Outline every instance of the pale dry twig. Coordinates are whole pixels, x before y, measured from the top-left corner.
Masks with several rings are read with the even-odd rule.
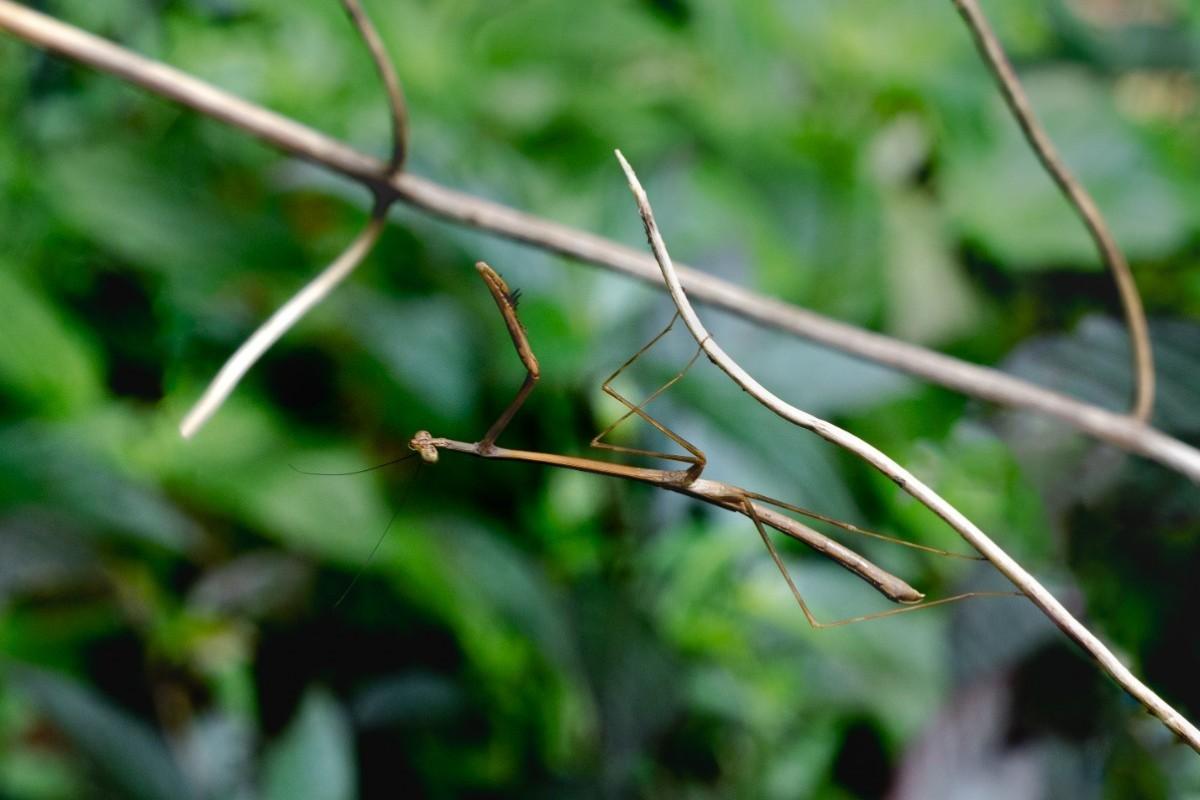
[[[692,333],[705,343],[705,352],[746,388],[776,404],[776,413],[854,451],[928,505],[1019,585],[1058,625],[1098,660],[1114,679],[1196,749],[1200,744],[1196,729],[1146,687],[1048,593],[962,515],[887,456],[848,433],[782,402],[768,393],[707,338],[679,280],[697,299],[760,323],[908,373],[977,398],[1046,413],[1117,447],[1152,458],[1200,482],[1200,451],[1124,415],[1117,414],[1001,373],[832,320],[686,268],[675,268],[666,257],[658,267],[653,259],[612,241],[443,187],[408,173],[393,172],[404,150],[393,145],[392,164],[382,163],[300,123],[243,100],[173,68],[141,56],[9,0],[0,0],[0,27],[32,43],[90,65],[247,132],[281,150],[358,181],[389,201],[399,200],[447,219],[657,283],[660,267]],[[376,217],[356,241],[368,250],[382,216]],[[337,260],[362,259],[349,251]],[[1149,398],[1153,390],[1139,389],[1142,398]],[[1137,408],[1144,409],[1150,400],[1140,398]]]
[[[181,436],[189,439],[214,415],[244,376],[269,348],[339,284],[361,263],[378,239],[385,223],[384,216],[373,216],[366,226],[344,251],[315,278],[270,316],[234,353],[220,369],[201,397],[185,416],[180,425]]]

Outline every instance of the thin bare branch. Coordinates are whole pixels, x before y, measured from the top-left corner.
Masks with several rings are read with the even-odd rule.
[[[387,93],[393,132],[393,144],[388,173],[395,174],[403,168],[408,148],[408,118],[406,105],[400,82],[380,35],[358,0],[341,0],[343,6],[366,46]]]
[[[266,351],[288,330],[324,298],[361,263],[378,239],[385,225],[385,215],[377,211],[360,233],[335,260],[273,314],[241,345],[219,371],[200,399],[187,414],[181,423],[180,432],[183,437],[190,439],[221,406],[241,379]]]
[[[1143,422],[1148,422],[1153,410],[1155,387],[1155,371],[1146,317],[1141,298],[1128,264],[1095,201],[1067,167],[1036,115],[1022,85],[977,0],[952,0],[969,28],[981,55],[995,79],[1008,106],[1037,157],[1083,221],[1117,287],[1132,345],[1132,365],[1135,381],[1130,415]]]
[[[1194,749],[1200,753],[1200,731],[1135,676],[1101,641],[1084,626],[1028,572],[955,507],[902,466],[874,446],[848,431],[793,406],[766,389],[722,349],[703,325],[686,295],[656,223],[647,197],[634,172],[618,150],[617,155],[638,205],[650,245],[676,308],[689,331],[711,361],[758,402],[782,418],[858,456],[940,517],[1005,576],[1062,630],[1092,656],[1106,673],[1149,711]]]
[[[660,272],[651,256],[608,239],[448,188],[406,172],[389,178],[387,165],[296,121],[246,101],[169,66],[138,55],[112,43],[9,0],[0,0],[0,28],[29,42],[118,77],[203,114],[230,124],[282,151],[342,175],[441,218],[660,285]],[[892,368],[964,394],[993,403],[1047,414],[1115,447],[1152,459],[1200,483],[1200,450],[1126,416],[1075,399],[1003,373],[853,326],[738,286],[679,264],[676,270],[692,298],[747,319]]]

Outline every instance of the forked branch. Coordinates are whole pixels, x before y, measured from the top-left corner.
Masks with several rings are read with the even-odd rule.
[[[1155,375],[1152,351],[1144,308],[1129,265],[1092,197],[1070,171],[1038,119],[1021,84],[998,39],[976,0],[952,0],[971,31],[981,55],[994,77],[1009,108],[1036,156],[1081,218],[1117,288],[1131,342],[1134,388],[1131,415],[1142,422],[1148,422],[1152,413],[1155,393]]]
[[[644,224],[647,237],[675,307],[693,337],[711,361],[757,401],[780,417],[858,456],[940,517],[979,553],[989,561],[1071,638],[1087,651],[1114,680],[1194,749],[1200,752],[1200,731],[1135,676],[1115,655],[1028,572],[955,507],[902,466],[877,448],[850,432],[793,406],[766,389],[722,349],[702,323],[685,293],[655,220],[648,198],[635,173],[618,150],[616,155],[624,171]]]

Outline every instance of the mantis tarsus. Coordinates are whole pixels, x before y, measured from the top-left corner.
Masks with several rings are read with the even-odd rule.
[[[979,560],[978,556],[958,554],[886,536],[735,485],[701,478],[707,459],[702,451],[644,411],[645,405],[679,381],[700,356],[699,348],[683,369],[637,405],[613,389],[613,381],[671,329],[678,315],[655,337],[608,377],[601,390],[625,406],[626,412],[591,441],[592,446],[617,452],[678,461],[688,466],[677,470],[652,469],[574,456],[502,448],[494,444],[525,401],[540,377],[540,368],[516,311],[516,297],[500,275],[484,262],[475,265],[499,309],[521,362],[526,367],[526,378],[513,399],[479,441],[471,443],[433,436],[427,431],[417,431],[408,445],[427,462],[437,462],[440,449],[486,458],[537,463],[641,482],[686,495],[750,518],[808,622],[815,628],[833,627],[936,606],[975,596],[1009,595],[1009,592],[967,592],[923,603],[925,595],[856,552],[775,509],[783,509],[842,528],[851,533],[882,539],[926,552],[958,558]],[[809,546],[866,581],[887,598],[906,607],[824,623],[814,617],[765,529],[769,526]],[[670,454],[608,444],[601,440],[626,419],[635,414],[686,450],[688,454]]]

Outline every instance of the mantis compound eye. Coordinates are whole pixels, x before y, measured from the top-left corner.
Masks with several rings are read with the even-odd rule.
[[[413,437],[409,443],[409,447],[420,455],[423,461],[427,463],[437,463],[439,454],[437,448],[433,443],[433,439],[431,435],[428,431],[418,431]]]

